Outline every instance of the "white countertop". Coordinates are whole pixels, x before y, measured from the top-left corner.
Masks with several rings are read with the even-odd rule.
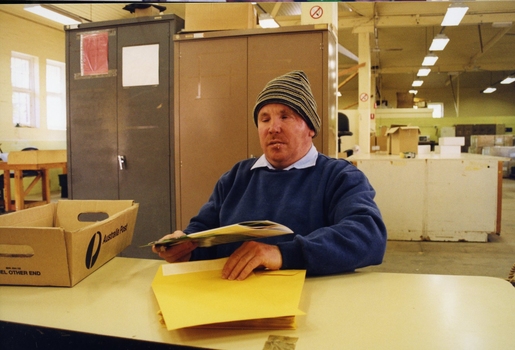
[[[461,153],[458,155],[442,155],[432,152],[428,154],[417,154],[415,158],[401,158],[400,155],[390,155],[382,153],[370,153],[366,154],[364,153],[354,154],[346,159],[350,161],[371,160],[383,160],[387,161],[394,160],[399,160],[401,159],[409,161],[422,160],[436,160],[443,159],[447,160],[451,159],[462,160],[479,160],[477,161],[486,160],[509,161],[510,158],[485,155],[468,153]]]

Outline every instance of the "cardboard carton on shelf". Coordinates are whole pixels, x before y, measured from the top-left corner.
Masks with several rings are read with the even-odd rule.
[[[72,287],[99,268],[131,244],[139,205],[130,200],[62,200],[54,203],[6,214],[0,216],[0,285],[11,285],[64,286]]]
[[[494,146],[495,139],[495,135],[471,135],[470,138],[470,146],[474,148],[480,148],[485,147]]]
[[[387,139],[387,146],[388,154],[392,154],[394,155],[407,152],[418,153],[418,137],[420,133],[419,127],[415,126],[396,126],[390,128],[386,131]]]
[[[251,3],[188,3],[185,8],[185,32],[200,32],[205,31],[234,30],[251,29],[257,27],[257,13],[254,7]]]

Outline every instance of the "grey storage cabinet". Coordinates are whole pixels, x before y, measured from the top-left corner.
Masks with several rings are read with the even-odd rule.
[[[175,230],[174,165],[174,98],[173,35],[184,27],[184,20],[174,15],[164,15],[157,17],[142,17],[125,20],[90,23],[66,28],[67,100],[68,195],[69,199],[131,199],[140,204],[132,246],[123,251],[122,256],[146,258],[156,258],[149,248],[142,249],[138,247]]]
[[[251,115],[258,94],[268,81],[277,76],[296,69],[304,70],[308,76],[322,122],[322,130],[314,140],[314,144],[320,152],[333,156],[337,155],[336,98],[337,82],[336,57],[337,53],[336,38],[329,25],[308,25],[274,29],[258,29],[175,35],[175,87],[176,93],[175,116],[175,151],[177,163],[176,172],[176,193],[177,227],[182,230],[208,199],[218,178],[237,162],[250,157],[258,157],[262,154],[256,128]]]

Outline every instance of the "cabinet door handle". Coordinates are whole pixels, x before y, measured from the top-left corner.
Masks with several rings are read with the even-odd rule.
[[[121,170],[125,170],[126,168],[126,157],[122,155],[118,155],[119,169]]]

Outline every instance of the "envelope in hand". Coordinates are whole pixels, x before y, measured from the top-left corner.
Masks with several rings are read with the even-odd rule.
[[[160,266],[153,281],[152,286],[168,330],[227,322],[299,315],[305,314],[298,307],[305,278],[305,270],[287,270],[255,272],[243,281],[233,281],[222,279],[221,274],[222,268],[227,258],[215,260],[169,264]]]

